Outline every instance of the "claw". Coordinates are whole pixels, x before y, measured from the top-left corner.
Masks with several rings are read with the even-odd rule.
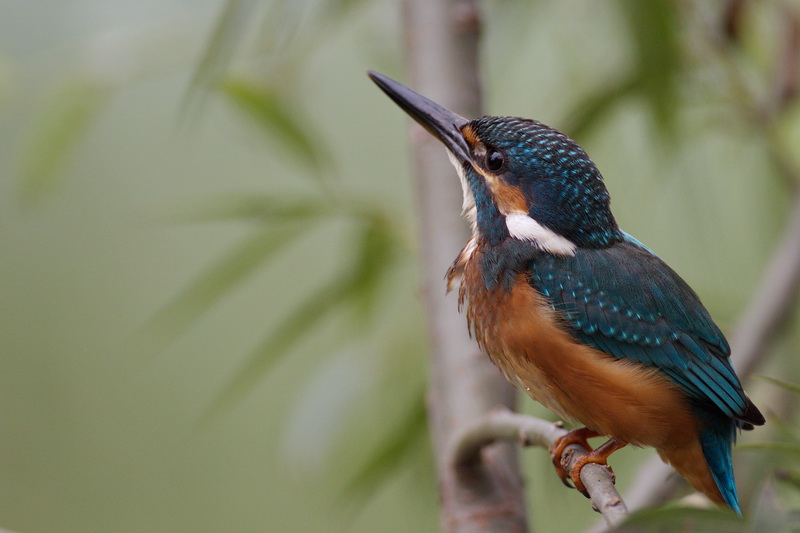
[[[571,431],[556,440],[550,450],[551,458],[558,476],[564,485],[570,488],[574,487],[567,481],[572,477],[567,472],[564,466],[566,460],[569,456],[564,457],[564,452],[567,447],[573,444],[580,444],[591,452],[593,450],[586,440],[600,435],[589,428],[583,427]]]
[[[595,463],[605,466],[611,474],[613,479],[614,474],[607,462],[608,457],[615,451],[627,445],[628,443],[611,438],[595,450],[588,444],[587,439],[601,435],[585,426],[571,431],[556,440],[550,450],[551,458],[558,476],[565,486],[576,489],[587,497],[589,497],[587,490],[580,477],[581,470],[586,464]],[[568,473],[566,467],[574,450],[567,450],[567,447],[574,444],[580,444],[589,451],[575,460]]]
[[[586,464],[593,463],[599,464],[604,466],[608,469],[612,476],[612,481],[616,480],[612,469],[607,463],[608,457],[615,451],[627,445],[627,443],[612,438],[596,449],[589,452],[576,459],[570,470],[570,477],[576,489],[588,498],[590,497],[586,488],[580,477],[581,470]]]

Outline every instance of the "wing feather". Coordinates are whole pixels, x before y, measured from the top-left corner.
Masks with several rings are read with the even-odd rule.
[[[751,417],[751,403],[742,390],[742,386],[730,363],[730,348],[725,338],[693,290],[657,256],[636,242],[626,241],[604,249],[578,249],[574,256],[556,256],[544,253],[537,254],[531,262],[530,283],[546,297],[553,309],[560,313],[571,327],[573,335],[580,341],[615,357],[631,360],[660,369],[698,403],[712,404],[729,416],[742,418],[745,422],[759,423],[758,417]]]

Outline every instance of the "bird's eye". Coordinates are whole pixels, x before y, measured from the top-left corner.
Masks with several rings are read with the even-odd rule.
[[[503,166],[504,162],[504,158],[503,154],[496,150],[492,150],[488,152],[486,159],[486,167],[491,171],[495,172],[500,170]]]

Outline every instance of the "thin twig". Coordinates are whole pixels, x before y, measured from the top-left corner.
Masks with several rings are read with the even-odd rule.
[[[778,336],[778,332],[794,309],[800,286],[800,189],[795,193],[792,209],[782,237],[775,250],[750,303],[742,315],[731,339],[733,365],[739,375],[748,376],[767,353]],[[674,470],[654,456],[640,467],[626,497],[626,502],[632,511],[670,500],[680,486]]]
[[[482,418],[455,435],[449,450],[450,463],[457,469],[463,468],[480,461],[482,450],[487,446],[501,440],[515,440],[526,446],[536,446],[550,448],[558,438],[568,433],[561,425],[552,423],[536,418],[515,413],[503,408],[498,408],[488,413]],[[581,468],[580,476],[589,493],[594,509],[601,513],[609,526],[615,527],[622,523],[628,515],[627,508],[614,486],[614,477],[608,468],[598,464],[590,463]],[[565,449],[566,468],[569,472],[577,460],[590,451],[578,444],[572,444]]]
[[[780,330],[795,307],[800,283],[800,189],[794,192],[793,204],[781,239],[777,246],[749,305],[744,312],[732,337],[733,354],[732,359],[737,372],[745,376],[751,373],[763,354],[769,350]]]
[[[744,113],[767,136],[768,154],[777,174],[794,189],[794,198],[783,232],[750,302],[742,314],[731,338],[732,352],[732,363],[738,374],[746,378],[766,356],[795,308],[800,287],[800,187],[800,171],[779,147],[779,143],[774,138],[773,124],[779,117],[779,112],[786,108],[786,99],[796,99],[798,93],[794,90],[784,90],[783,85],[796,85],[796,65],[791,65],[791,76],[784,73],[778,77],[780,86],[774,95],[781,100],[774,105],[770,113],[756,113],[751,110],[760,106],[752,95],[743,103]],[[632,511],[663,502],[671,499],[681,485],[673,469],[660,461],[658,457],[652,457],[640,467],[626,497],[626,501]],[[797,14],[793,12],[791,39],[783,53],[788,57],[797,58],[799,44],[797,36]],[[729,72],[731,86],[743,86],[740,73],[731,68]],[[604,531],[605,527],[598,523],[590,532]]]

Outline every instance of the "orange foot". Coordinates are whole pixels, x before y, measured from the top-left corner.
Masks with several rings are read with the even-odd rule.
[[[581,470],[586,464],[595,463],[605,466],[610,472],[613,479],[613,472],[607,463],[608,457],[614,452],[628,444],[628,443],[611,438],[601,446],[585,455],[578,457],[572,465],[570,475],[576,489],[588,498],[589,496],[585,486],[580,477]]]
[[[563,455],[566,448],[573,444],[580,444],[590,452],[593,450],[586,440],[590,438],[600,436],[598,433],[586,427],[583,427],[572,430],[556,440],[550,450],[551,458],[556,470],[557,475],[566,486],[572,488],[568,480],[571,476],[574,482],[574,477],[569,475],[566,471],[563,464]],[[578,483],[582,484],[578,478]]]

